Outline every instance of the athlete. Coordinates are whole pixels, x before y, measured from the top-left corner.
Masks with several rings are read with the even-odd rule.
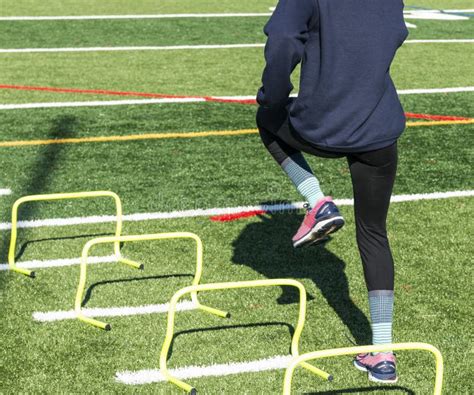
[[[405,116],[389,71],[396,52],[408,35],[403,16],[403,0],[355,0],[345,1],[331,0],[280,0],[264,31],[268,38],[265,49],[266,64],[257,98],[259,104],[257,123],[263,144],[309,203],[303,222],[293,238],[293,246],[300,247],[320,243],[344,225],[344,220],[332,199],[324,195],[317,180],[302,152],[324,158],[347,157],[353,188],[357,243],[362,260],[369,301],[373,344],[392,344],[392,321],[394,293],[394,265],[386,231],[386,220],[397,167],[397,141],[405,127]],[[354,360],[355,368],[368,372],[369,380],[387,383],[397,382],[395,355],[391,352],[359,355]],[[299,93],[296,99],[288,98],[292,90],[291,73],[300,62],[301,68]]]

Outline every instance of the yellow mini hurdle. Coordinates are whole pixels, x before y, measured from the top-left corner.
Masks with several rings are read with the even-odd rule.
[[[329,357],[348,355],[353,355],[363,353],[392,351],[403,350],[421,350],[430,352],[434,355],[436,362],[436,375],[435,380],[434,395],[441,395],[443,380],[443,359],[439,350],[430,344],[414,342],[416,343],[399,343],[383,345],[379,345],[363,346],[323,350],[304,354],[294,358],[288,367],[285,373],[283,395],[290,395],[291,393],[292,378],[295,370],[299,365],[306,363],[311,360],[319,359]]]
[[[195,234],[188,232],[176,232],[174,233],[168,233],[107,237],[103,237],[90,240],[85,245],[82,252],[80,268],[80,278],[75,301],[75,311],[79,320],[102,329],[107,330],[111,330],[111,325],[107,323],[85,316],[81,309],[81,305],[86,284],[87,268],[87,260],[90,250],[94,245],[110,243],[117,245],[121,243],[147,241],[170,239],[193,239],[196,243],[196,270],[192,284],[195,286],[199,285],[203,269],[203,245],[201,239]],[[201,304],[198,300],[196,291],[191,291],[191,298],[196,308],[221,317],[227,317],[229,313],[212,308]],[[126,259],[121,259],[121,261],[134,267],[144,267]]]
[[[237,282],[207,284],[201,285],[195,285],[184,288],[175,293],[170,302],[168,314],[167,328],[165,340],[161,351],[159,364],[160,366],[160,372],[165,379],[191,394],[197,394],[196,389],[190,385],[174,377],[168,372],[167,365],[167,358],[174,334],[174,324],[177,304],[182,297],[187,294],[196,294],[197,292],[249,288],[281,286],[289,286],[297,288],[299,292],[299,314],[296,328],[291,343],[291,355],[295,357],[299,356],[299,340],[304,326],[306,311],[306,291],[304,287],[300,282],[290,279],[273,279],[269,280],[261,280]],[[305,362],[300,362],[301,366],[327,380],[333,379],[329,374]]]
[[[116,206],[116,228],[115,235],[120,237],[122,229],[122,204],[118,195],[110,191],[93,191],[91,192],[61,193],[53,194],[35,195],[25,196],[17,200],[12,207],[11,235],[8,259],[10,270],[23,274],[32,278],[35,278],[35,272],[30,270],[17,267],[15,260],[15,256],[17,236],[18,208],[23,204],[27,202],[48,201],[95,198],[104,197],[108,197],[113,198]],[[118,241],[114,246],[114,252],[118,261],[136,267],[137,264],[134,263],[121,257],[120,248],[120,244]]]

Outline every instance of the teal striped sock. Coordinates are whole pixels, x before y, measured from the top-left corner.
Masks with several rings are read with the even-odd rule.
[[[379,344],[388,344],[392,343],[392,319],[393,315],[394,293],[392,290],[377,290],[369,292],[369,303],[371,318],[371,324],[373,337],[372,342],[374,345]]]
[[[325,197],[321,190],[319,182],[312,172],[309,166],[301,153],[299,153],[285,159],[281,165],[283,169],[294,184],[299,192],[308,202],[311,208],[315,206],[317,202]]]

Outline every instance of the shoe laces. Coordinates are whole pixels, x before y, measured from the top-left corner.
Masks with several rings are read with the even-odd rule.
[[[305,202],[307,203],[304,203],[303,207],[307,212],[311,211],[311,205],[310,207],[309,203]]]

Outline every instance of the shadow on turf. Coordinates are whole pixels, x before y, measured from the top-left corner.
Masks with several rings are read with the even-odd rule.
[[[309,278],[318,287],[329,304],[349,330],[355,342],[360,345],[371,344],[371,329],[369,321],[365,315],[352,301],[349,294],[348,280],[345,273],[345,262],[328,250],[323,245],[294,250],[290,240],[302,221],[302,216],[295,212],[291,213],[277,213],[261,215],[260,221],[249,223],[233,243],[234,250],[232,260],[236,264],[246,265],[268,278],[291,278],[300,279]],[[289,287],[283,287],[281,296],[277,299],[279,304],[298,303],[297,291]]]
[[[169,275],[159,275],[142,277],[124,278],[125,279],[107,280],[101,281],[91,284],[86,291],[83,301],[81,305],[84,308],[89,301],[95,288],[105,285],[142,281],[163,279],[172,278],[190,277],[192,278],[195,276],[192,274],[171,274]]]
[[[204,332],[224,330],[229,329],[241,329],[262,327],[279,326],[287,327],[289,332],[290,337],[290,341],[294,334],[294,327],[288,323],[282,322],[266,322],[264,323],[241,324],[235,325],[225,325],[213,327],[197,328],[176,332],[173,337],[171,343],[167,357],[167,360],[169,360],[173,352],[173,348],[176,340],[179,336],[200,332]],[[287,351],[291,354],[291,348]]]
[[[405,394],[411,395],[415,395],[415,392],[405,387],[397,386],[381,385],[381,386],[353,388],[342,389],[327,391],[315,392],[305,393],[305,395],[326,395],[349,394],[368,393],[372,392],[375,393],[379,393],[383,390],[383,393],[388,392],[394,392],[394,391]]]

